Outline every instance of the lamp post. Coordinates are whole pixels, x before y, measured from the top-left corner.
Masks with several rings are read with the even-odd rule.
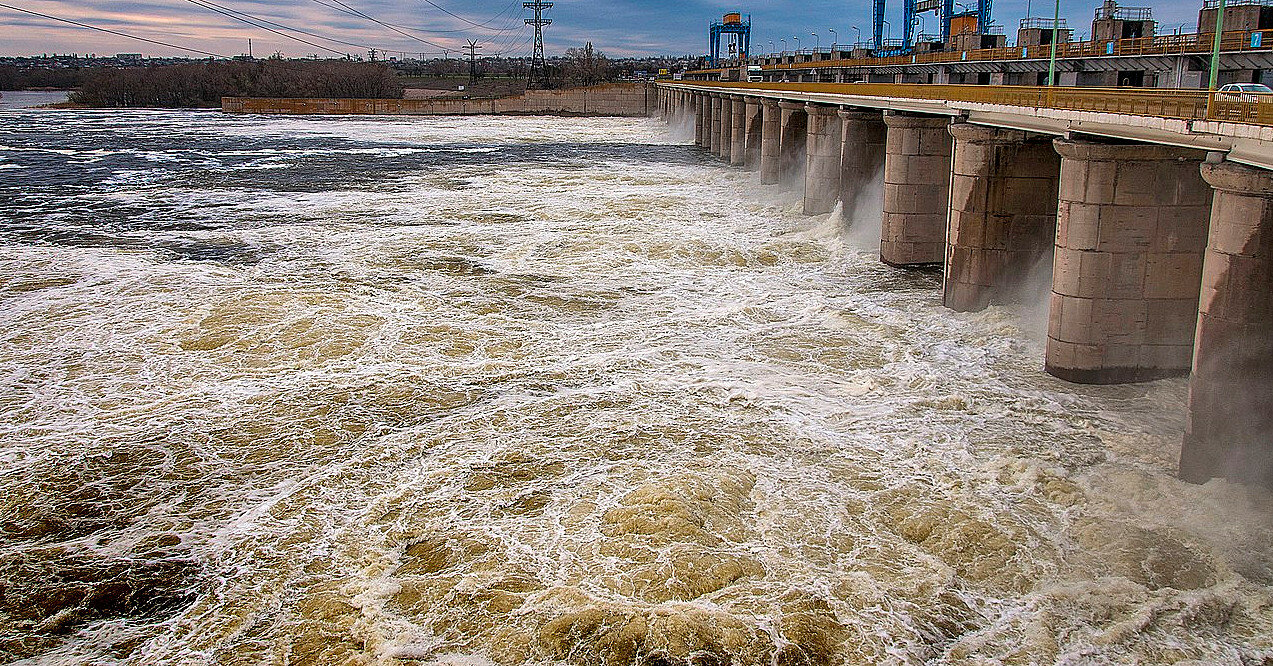
[[[883,24],[885,28],[885,41],[891,41],[891,24],[889,21],[885,20]]]
[[[784,38],[780,38],[780,43],[781,41],[783,48],[781,53],[785,54],[787,50],[786,46],[788,41]]]
[[[1217,88],[1219,65],[1219,56],[1222,39],[1223,17],[1225,9],[1225,0],[1219,0],[1217,9],[1215,31],[1213,42],[1212,56],[1209,77],[1209,91],[1213,91]]]
[[[834,56],[838,42],[838,32],[833,28],[829,29],[828,28],[828,32],[834,35],[834,38],[831,46],[831,50]]]
[[[776,49],[776,46],[774,41],[773,40],[769,40],[768,42],[770,46],[770,53],[774,53]]]
[[[792,39],[794,40],[795,46],[795,52],[799,52],[800,48],[799,45],[799,41],[800,41],[798,36],[793,36]]]
[[[854,47],[861,43],[861,32],[859,28],[855,25],[850,27],[855,31],[855,42]]]
[[[815,36],[815,52],[818,52],[820,49],[820,39],[819,35],[815,32],[811,32],[811,36]]]

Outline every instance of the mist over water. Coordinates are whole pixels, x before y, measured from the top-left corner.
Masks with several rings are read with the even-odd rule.
[[[36,664],[1126,664],[1265,664],[1273,662],[1273,497],[1222,481],[1192,487],[1173,479],[1184,415],[1185,380],[1116,387],[1071,386],[1042,373],[1042,343],[1008,308],[961,316],[940,307],[940,274],[902,272],[880,264],[866,204],[806,219],[798,193],[757,184],[756,175],[725,167],[655,120],[515,118],[260,118],[197,112],[0,112],[0,660]]]

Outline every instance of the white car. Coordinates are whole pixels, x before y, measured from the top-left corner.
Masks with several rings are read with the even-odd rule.
[[[1216,92],[1215,99],[1224,102],[1273,102],[1273,88],[1263,84],[1247,83],[1231,83],[1223,86]]]

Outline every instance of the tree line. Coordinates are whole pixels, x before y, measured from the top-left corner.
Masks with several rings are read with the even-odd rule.
[[[403,89],[393,71],[385,63],[365,63],[346,61],[289,61],[273,59],[260,61],[206,61],[169,66],[89,70],[79,90],[70,96],[71,103],[94,107],[142,107],[177,108],[219,107],[223,96],[253,97],[384,98],[397,99],[403,97]]]
[[[46,88],[50,89],[65,90],[81,87],[89,70],[81,69],[48,69],[44,68],[24,69],[9,65],[2,65],[0,69],[0,90],[22,90]]]

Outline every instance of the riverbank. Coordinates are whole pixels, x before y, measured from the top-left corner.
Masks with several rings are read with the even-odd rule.
[[[643,117],[651,115],[656,108],[657,96],[653,86],[643,83],[621,83],[563,90],[536,90],[513,96],[483,99],[369,99],[325,98],[265,98],[227,97],[222,99],[222,110],[227,113],[281,115],[519,115]]]

